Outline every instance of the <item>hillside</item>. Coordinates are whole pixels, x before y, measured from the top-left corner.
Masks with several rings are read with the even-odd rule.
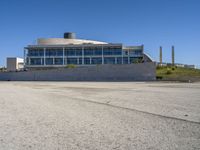
[[[161,66],[157,67],[156,72],[157,78],[158,80],[169,81],[174,81],[191,82],[200,81],[200,69],[180,68],[182,67],[159,67]]]

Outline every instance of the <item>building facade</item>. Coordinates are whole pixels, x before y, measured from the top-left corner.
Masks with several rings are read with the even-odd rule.
[[[8,57],[7,60],[7,71],[16,71],[23,70],[24,66],[24,59],[15,57]]]
[[[40,67],[63,67],[71,64],[81,66],[91,65],[112,64],[129,64],[146,61],[151,61],[151,58],[145,59],[148,56],[144,54],[144,45],[138,46],[123,46],[122,44],[114,43],[109,43],[97,41],[77,39],[76,38],[74,33],[65,33],[63,38],[38,39],[37,44],[33,45],[28,45],[24,50],[25,68]]]

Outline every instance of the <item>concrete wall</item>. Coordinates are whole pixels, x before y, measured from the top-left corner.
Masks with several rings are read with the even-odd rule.
[[[48,70],[40,70],[21,72],[4,72],[0,73],[0,80],[8,81],[6,80],[15,81],[146,81],[155,80],[156,76],[155,71],[156,73],[156,67],[155,63],[150,62],[152,63],[148,63],[121,65],[101,65],[84,67],[70,68],[64,68]]]

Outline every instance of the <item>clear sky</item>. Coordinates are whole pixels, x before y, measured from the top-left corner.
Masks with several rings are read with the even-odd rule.
[[[122,43],[126,45],[139,45],[144,44],[145,48],[145,52],[149,54],[153,59],[158,61],[159,57],[159,46],[163,46],[163,61],[170,62],[171,60],[171,46],[174,45],[175,49],[176,62],[180,63],[193,64],[200,66],[200,0],[0,0],[0,66],[5,66],[6,57],[13,56],[23,57],[23,47],[35,43],[37,38],[63,37],[63,33],[69,31],[76,32],[78,37],[81,38],[104,41],[114,43]]]

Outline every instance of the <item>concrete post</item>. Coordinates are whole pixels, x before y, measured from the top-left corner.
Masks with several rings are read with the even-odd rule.
[[[175,63],[175,57],[174,46],[172,46],[172,64],[174,67]]]
[[[160,60],[160,64],[162,64],[162,47],[160,45],[160,57],[159,55]]]

